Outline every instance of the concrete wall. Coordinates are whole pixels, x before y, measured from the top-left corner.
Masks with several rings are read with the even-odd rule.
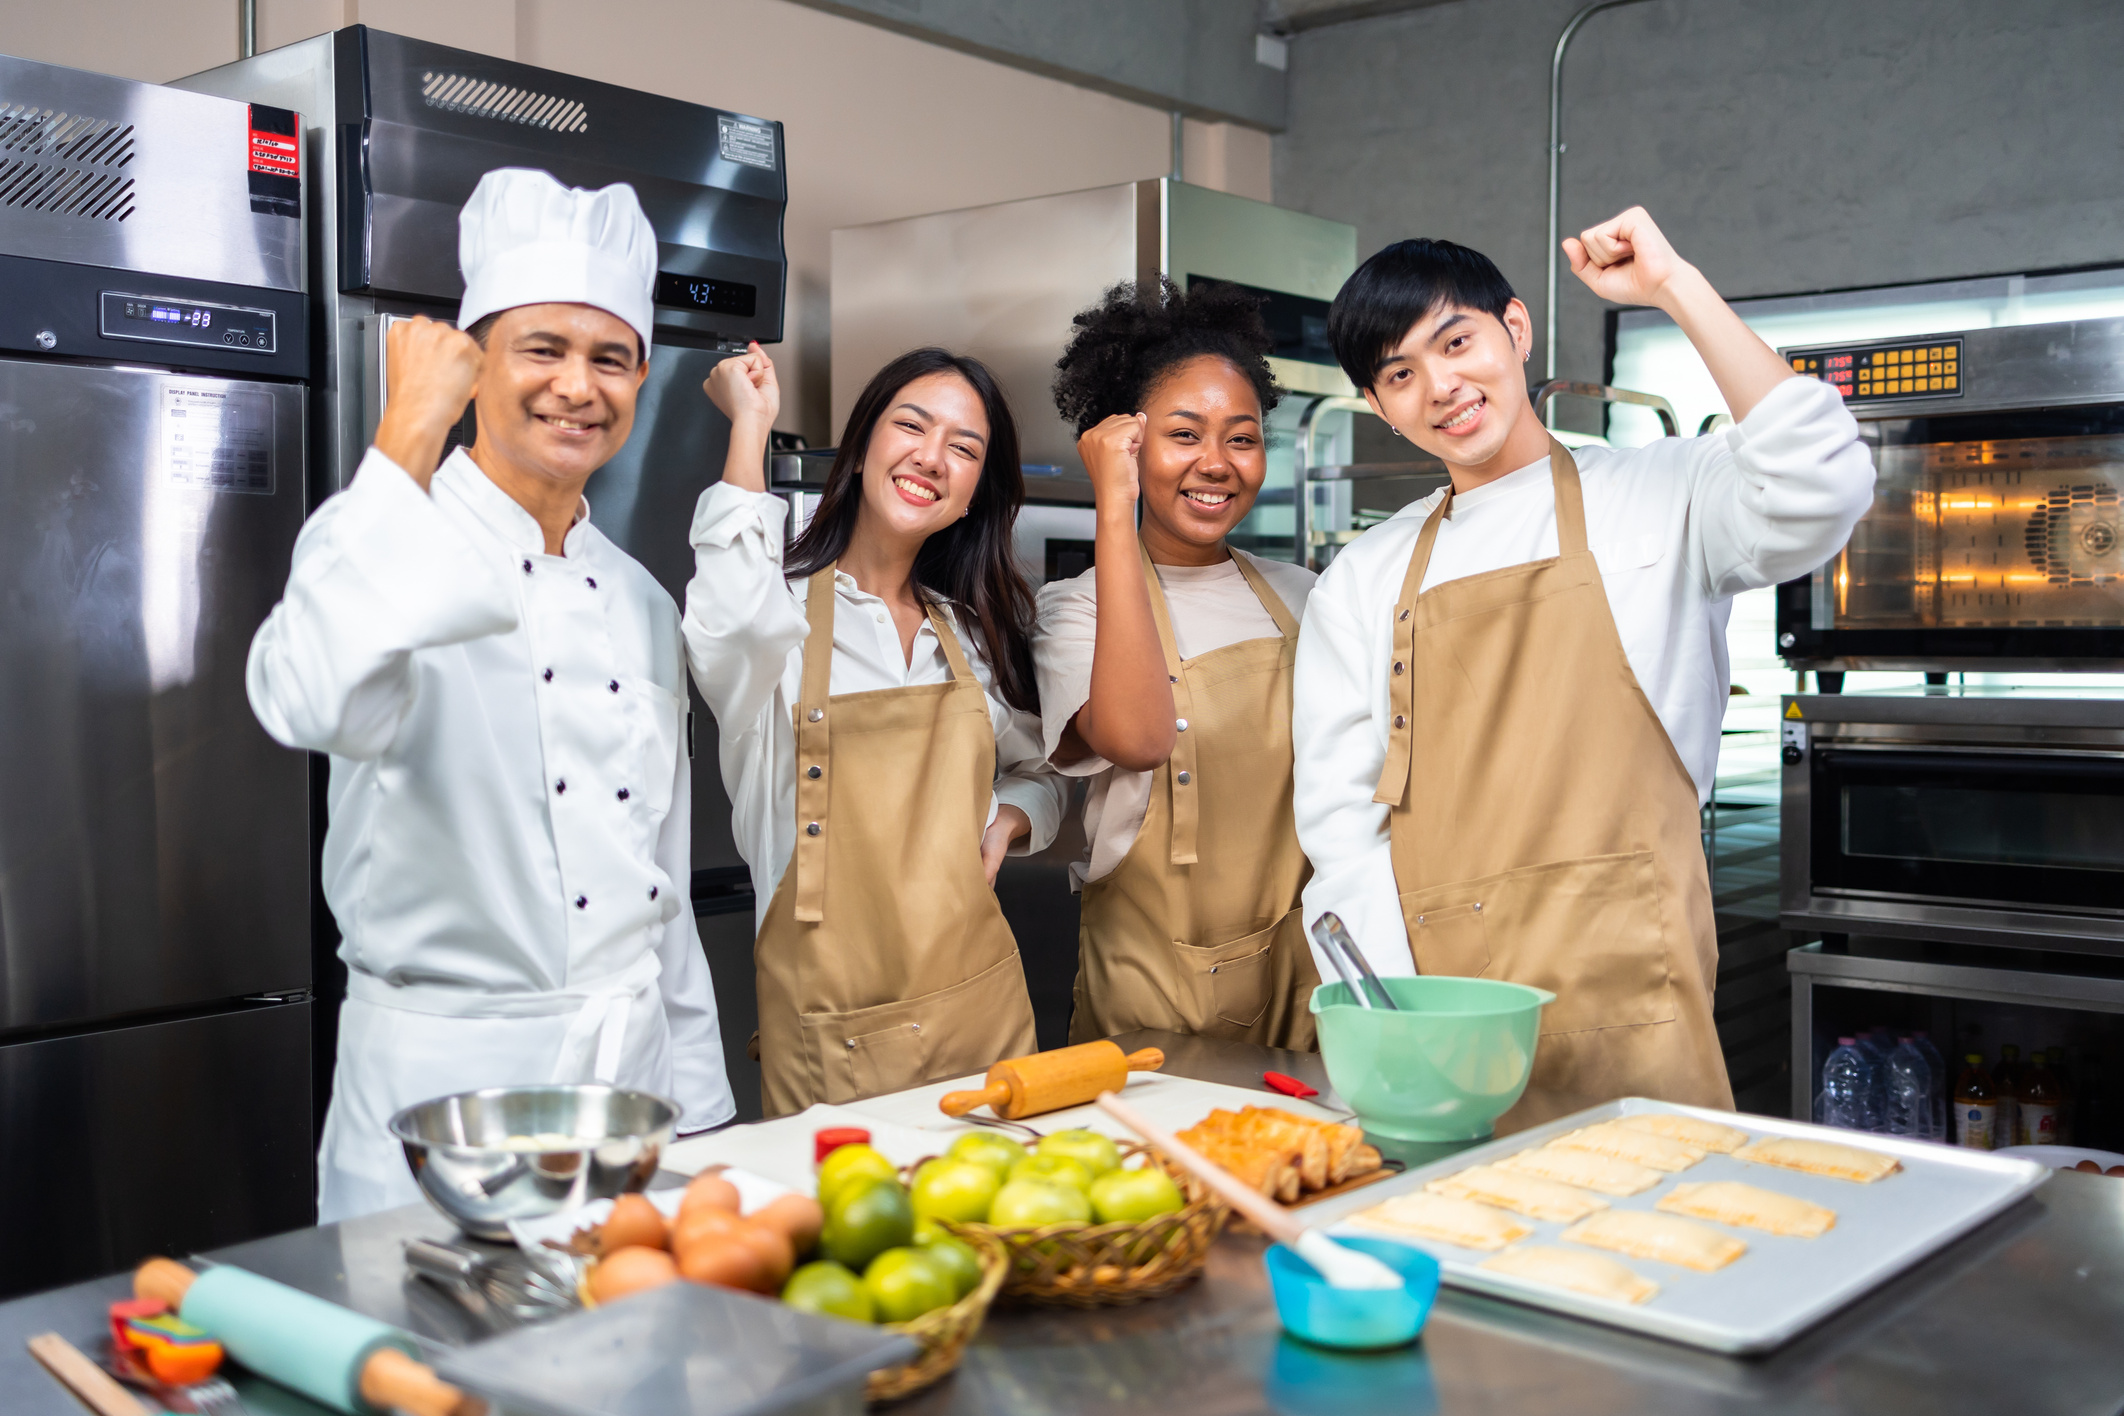
[[[1241,122],[1265,129],[1281,127],[1284,115],[1284,74],[1256,57],[1257,10],[1252,0],[798,0],[815,7],[941,44],[1205,119]]]
[[[1730,295],[1767,295],[2124,261],[2124,6],[2099,0],[1653,0],[1591,18],[1571,48],[1565,79],[1563,229],[1569,233],[1636,202],[1646,206],[1680,249]],[[1274,143],[1278,203],[1359,225],[1361,254],[1410,234],[1452,238],[1490,253],[1541,319],[1546,200],[1546,83],[1555,36],[1582,0],[1462,0],[1402,15],[1302,33],[1291,38],[1289,127]],[[1602,307],[1564,269],[1559,302],[1560,374],[1597,377],[1603,357]]]
[[[360,23],[605,81],[780,119],[785,123],[791,188],[785,235],[792,269],[787,342],[774,351],[782,370],[785,427],[830,444],[828,237],[832,228],[1161,175],[1169,169],[1170,129],[1166,111],[780,0],[508,0],[260,0],[260,45],[266,49],[345,24]],[[234,0],[0,0],[0,51],[154,82],[224,63],[238,53]],[[1270,152],[1267,134],[1226,124],[1189,122],[1186,129],[1186,175],[1193,181],[1267,200]]]

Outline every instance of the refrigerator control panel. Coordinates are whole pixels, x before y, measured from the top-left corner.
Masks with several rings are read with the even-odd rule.
[[[275,311],[221,304],[105,290],[101,293],[100,326],[104,337],[168,344],[223,347],[232,351],[271,355],[277,350],[277,323]]]

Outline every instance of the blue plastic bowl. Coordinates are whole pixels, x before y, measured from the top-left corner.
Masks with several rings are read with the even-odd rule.
[[[1438,1261],[1420,1250],[1386,1240],[1337,1237],[1338,1242],[1376,1257],[1402,1275],[1405,1284],[1399,1289],[1369,1290],[1339,1289],[1330,1286],[1312,1265],[1282,1244],[1271,1245],[1264,1257],[1280,1321],[1288,1332],[1311,1343],[1342,1349],[1381,1349],[1411,1343],[1422,1329],[1435,1298],[1441,1277]]]

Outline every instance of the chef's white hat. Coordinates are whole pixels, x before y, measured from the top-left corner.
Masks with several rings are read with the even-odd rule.
[[[651,342],[653,286],[657,259],[657,239],[631,187],[620,182],[596,191],[566,187],[547,172],[526,168],[502,168],[486,172],[460,214],[460,263],[466,287],[458,318],[462,329],[495,312],[533,303],[587,303],[617,315],[640,334],[645,352]]]

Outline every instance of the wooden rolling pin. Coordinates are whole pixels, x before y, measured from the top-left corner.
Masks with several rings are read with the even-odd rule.
[[[940,1108],[947,1116],[960,1117],[979,1106],[988,1105],[998,1117],[1013,1120],[1090,1103],[1103,1091],[1121,1091],[1131,1071],[1158,1071],[1165,1059],[1161,1049],[1147,1048],[1127,1055],[1112,1041],[1103,1040],[998,1062],[989,1070],[983,1090],[948,1093],[940,1100]]]
[[[210,1333],[231,1356],[256,1373],[341,1412],[362,1416],[398,1408],[414,1416],[483,1416],[486,1404],[446,1383],[415,1356],[420,1349],[401,1331],[315,1296],[231,1266],[219,1265],[201,1275],[167,1258],[151,1258],[134,1274],[136,1297],[162,1299],[190,1323]]]

